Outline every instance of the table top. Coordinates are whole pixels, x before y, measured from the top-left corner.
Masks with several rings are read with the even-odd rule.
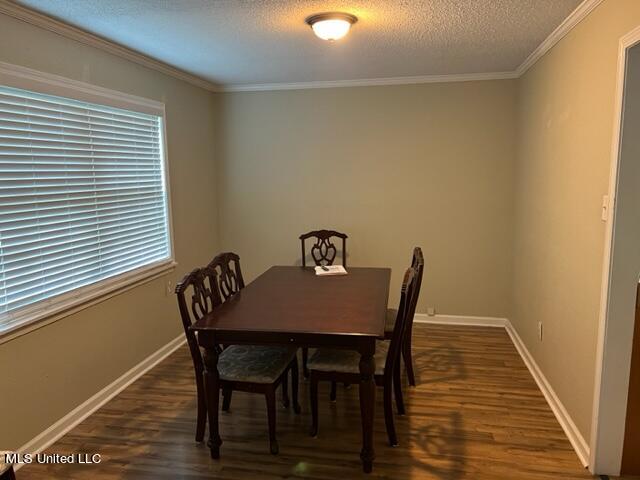
[[[347,275],[316,276],[313,267],[273,266],[212,312],[196,322],[191,328],[197,331],[287,332],[313,334],[383,336],[387,305],[391,270],[387,268],[372,268],[350,267]]]

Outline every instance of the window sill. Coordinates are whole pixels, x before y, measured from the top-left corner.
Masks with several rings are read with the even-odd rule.
[[[175,269],[177,263],[171,259],[158,264],[124,274],[100,285],[96,285],[89,289],[69,298],[51,301],[49,305],[19,317],[4,327],[0,327],[0,345],[78,312],[132,289],[150,282],[169,273]]]

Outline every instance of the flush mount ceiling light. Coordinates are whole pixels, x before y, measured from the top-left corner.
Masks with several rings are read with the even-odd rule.
[[[357,17],[350,14],[338,12],[331,12],[329,13],[323,13],[310,16],[305,21],[313,30],[316,36],[324,40],[334,41],[344,37],[349,31],[352,25],[357,22]]]

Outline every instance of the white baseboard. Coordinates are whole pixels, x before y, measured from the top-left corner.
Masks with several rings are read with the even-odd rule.
[[[426,314],[415,314],[413,322],[467,326],[484,326],[505,328],[510,338],[545,398],[556,418],[563,429],[583,466],[587,468],[590,448],[562,403],[521,339],[510,321],[506,318],[441,315],[430,316]]]
[[[17,452],[34,454],[40,453],[113,398],[119,393],[166,358],[186,342],[184,334],[180,335],[147,357],[138,364],[74,409],[38,435],[20,447]],[[23,464],[17,464],[14,469],[18,470]]]
[[[569,414],[527,348],[510,321],[507,320],[505,327],[512,341],[548,403],[558,421],[563,429],[581,462],[583,466],[588,467],[590,448]]]
[[[414,318],[414,322],[419,323],[446,324],[451,325],[474,326],[505,327],[508,321],[506,318],[492,317],[465,316],[453,315],[443,315],[439,314],[435,315],[419,314],[415,314]]]

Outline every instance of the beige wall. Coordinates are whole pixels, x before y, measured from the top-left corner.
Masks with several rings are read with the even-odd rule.
[[[518,139],[515,190],[515,224],[513,300],[512,322],[587,442],[590,436],[605,225],[600,218],[601,197],[608,192],[618,46],[619,38],[640,23],[640,3],[636,0],[606,0],[537,63],[518,83]],[[543,321],[543,343],[537,339],[537,321]]]
[[[292,265],[300,261],[299,233],[318,228],[333,228],[347,233],[350,266],[392,266],[391,305],[397,302],[402,273],[408,267],[413,246],[422,245],[426,258],[426,275],[418,311],[426,312],[427,306],[434,306],[439,313],[503,317],[509,314],[512,232],[512,183],[515,148],[515,81],[498,81],[223,94],[220,99],[220,153],[219,196],[222,247],[239,252],[247,277],[252,278],[274,264]]]
[[[214,118],[210,93],[159,73],[0,14],[0,61],[7,62],[91,83],[115,90],[165,102],[176,258],[179,263],[177,271],[38,330],[0,345],[0,365],[2,369],[0,408],[2,423],[0,430],[0,447],[6,449],[17,448],[182,332],[174,296],[165,297],[165,282],[169,279],[173,281],[187,269],[205,262],[217,249],[217,218],[213,145]]]
[[[239,252],[248,281],[271,265],[299,263],[298,234],[309,229],[331,227],[349,233],[349,264],[393,267],[391,302],[396,303],[400,278],[415,244],[424,247],[428,268],[418,311],[434,306],[439,313],[509,317],[586,439],[590,429],[604,231],[599,205],[608,185],[618,38],[640,23],[640,3],[636,0],[606,0],[519,80],[226,94],[215,95],[108,54],[0,15],[0,60],[166,102],[167,124],[176,256],[180,265],[176,272],[0,346],[0,363],[8,389],[0,397],[0,411],[19,411],[23,415],[3,416],[0,447],[15,449],[181,332],[173,296],[165,297],[165,280],[175,281],[186,269],[205,262],[219,247]],[[544,342],[537,341],[537,321],[544,322]]]

